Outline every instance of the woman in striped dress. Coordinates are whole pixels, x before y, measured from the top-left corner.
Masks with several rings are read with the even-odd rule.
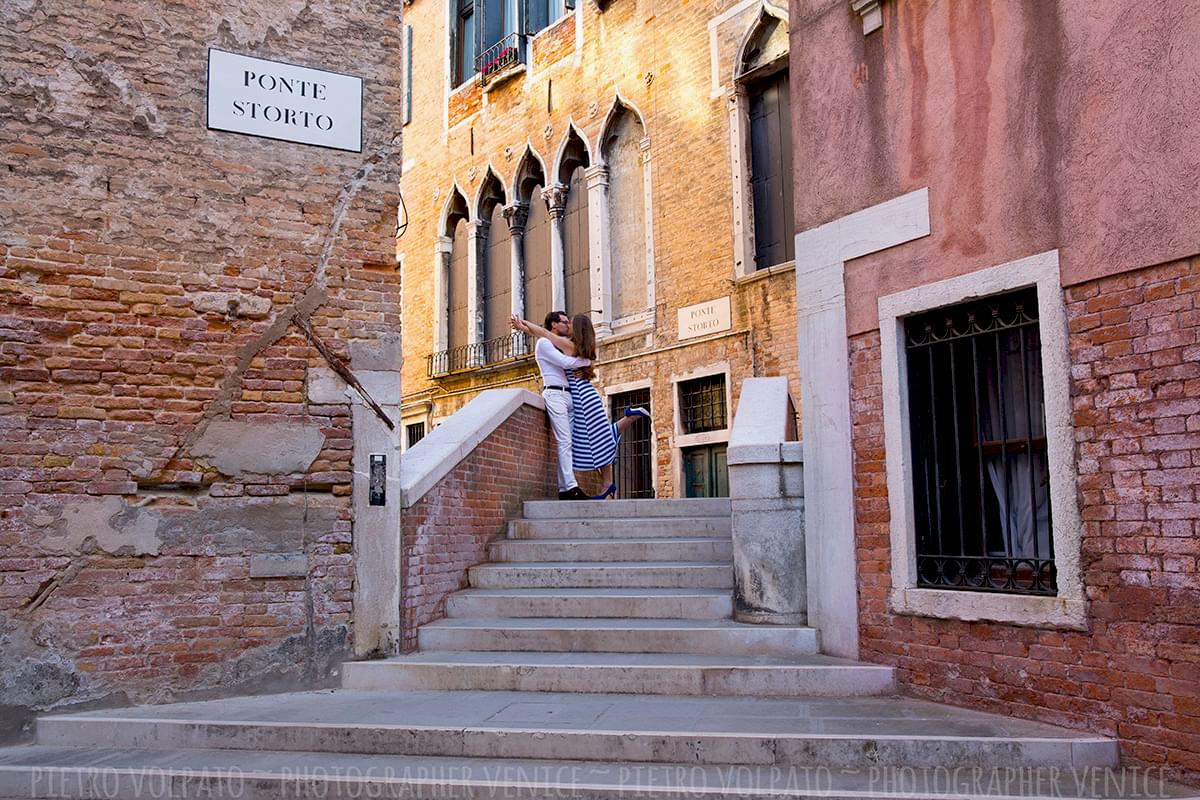
[[[616,457],[618,443],[623,432],[640,416],[649,418],[649,414],[642,408],[626,408],[621,419],[614,423],[609,420],[602,400],[592,381],[595,370],[590,366],[566,371],[573,406],[571,432],[572,440],[572,467],[575,472],[600,471],[605,491],[593,499],[614,498],[617,488],[613,478],[612,465]],[[596,349],[594,329],[588,314],[577,314],[571,319],[570,338],[558,336],[531,322],[514,318],[513,327],[537,337],[544,337],[565,354],[596,361]]]

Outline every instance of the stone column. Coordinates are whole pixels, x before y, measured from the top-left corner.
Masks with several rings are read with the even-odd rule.
[[[744,380],[728,449],[735,579],[734,618],[743,623],[807,625],[807,577],[804,517],[803,444],[797,440],[795,410],[785,377],[748,378]]]
[[[510,269],[511,297],[511,313],[524,318],[526,313],[525,290],[525,264],[523,243],[529,212],[529,204],[518,201],[504,208],[503,213],[509,228],[511,241]],[[524,345],[524,337],[513,335],[513,355],[522,354],[528,350]]]
[[[584,174],[587,181],[589,220],[590,258],[589,271],[593,319],[598,337],[611,334],[612,304],[612,290],[610,228],[608,201],[609,171],[606,165],[598,164],[587,169]]]
[[[478,344],[484,341],[483,297],[482,292],[483,285],[482,266],[486,256],[483,251],[487,245],[490,222],[482,220],[468,224],[468,306],[467,310],[468,326],[468,344]],[[476,354],[470,362],[473,366],[482,364],[482,354]]]
[[[434,297],[435,307],[434,312],[435,320],[433,352],[437,353],[445,351],[448,345],[448,328],[449,324],[448,305],[448,293],[450,262],[453,244],[452,237],[440,236],[435,244],[434,263]]]
[[[565,274],[564,229],[563,223],[568,187],[563,184],[556,184],[542,189],[542,198],[546,202],[551,222],[551,260],[552,310],[564,310],[566,305],[565,288]],[[533,320],[540,324],[541,320]]]

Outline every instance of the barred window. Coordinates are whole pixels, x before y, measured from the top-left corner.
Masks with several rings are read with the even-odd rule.
[[[410,448],[419,442],[425,435],[425,422],[419,422],[406,425],[406,431],[407,447]]]
[[[724,373],[680,382],[679,387],[683,434],[694,434],[725,429],[727,424],[725,378]]]
[[[1057,594],[1050,510],[1049,480],[1037,295],[1034,287],[918,314],[904,321],[913,479],[917,585],[923,587],[1047,595]]]

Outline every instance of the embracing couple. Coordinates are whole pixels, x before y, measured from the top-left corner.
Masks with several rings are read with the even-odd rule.
[[[609,421],[602,399],[592,383],[596,353],[595,331],[587,314],[577,314],[571,319],[562,310],[547,314],[543,327],[513,315],[511,327],[536,338],[535,356],[543,382],[543,399],[557,446],[559,499],[605,499],[615,497],[616,489],[612,467],[621,435],[639,417],[651,418],[643,408],[626,408],[622,418],[614,423]],[[575,473],[599,470],[605,491],[592,498],[580,489]]]

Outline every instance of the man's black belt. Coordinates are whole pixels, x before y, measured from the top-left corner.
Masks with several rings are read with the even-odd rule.
[[[544,386],[544,389],[547,390],[570,391],[568,387],[558,386]]]

